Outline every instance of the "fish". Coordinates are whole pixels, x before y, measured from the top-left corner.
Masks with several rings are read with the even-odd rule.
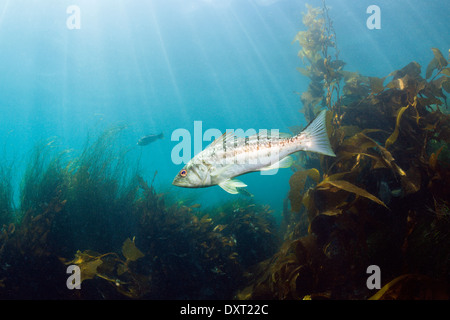
[[[251,172],[291,167],[293,160],[291,154],[300,151],[308,151],[330,156],[336,156],[330,145],[326,129],[326,110],[323,110],[303,131],[294,136],[282,133],[271,135],[261,132],[248,137],[236,137],[233,132],[227,132],[216,139],[208,146],[189,161],[178,173],[171,184],[179,187],[192,188],[203,188],[217,185],[230,194],[242,193],[241,188],[245,188],[247,185],[235,177]]]
[[[148,145],[149,144],[158,140],[164,138],[164,136],[162,132],[160,134],[154,135],[148,135],[140,138],[138,142],[137,141],[137,145],[142,146]]]

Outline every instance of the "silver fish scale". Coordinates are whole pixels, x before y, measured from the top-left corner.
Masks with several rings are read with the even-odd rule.
[[[293,150],[298,151],[299,140],[305,140],[305,135],[300,135],[292,138],[282,139],[275,137],[271,137],[264,134],[260,135],[258,134],[248,137],[240,138],[230,135],[216,142],[214,142],[198,155],[198,160],[205,165],[213,165],[217,168],[233,164],[233,171],[240,172],[245,172],[252,171],[256,169],[276,163],[287,155],[293,152]]]

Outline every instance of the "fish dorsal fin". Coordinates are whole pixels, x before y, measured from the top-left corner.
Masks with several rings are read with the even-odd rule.
[[[250,136],[249,135],[249,140],[258,139],[259,137],[259,140],[268,140],[270,136],[271,141],[277,137],[279,139],[284,139],[291,138],[292,136],[292,134],[287,133],[283,132],[279,132],[278,135],[272,134],[268,135],[267,130],[265,133],[264,131]]]
[[[229,131],[224,133],[219,137],[217,138],[206,148],[214,147],[218,145],[225,144],[228,146],[234,146],[234,142],[240,143],[244,140],[241,139],[248,139],[250,142],[256,140],[254,139],[264,140],[268,140],[269,138],[267,132],[260,133],[245,137],[237,137],[233,131]],[[277,137],[280,139],[285,139],[290,138],[293,136],[291,134],[283,132],[279,132]],[[274,136],[270,136],[270,139],[274,139],[276,137]]]
[[[230,139],[234,139],[235,135],[234,136],[234,132],[230,131],[223,133],[220,137],[216,138],[207,148],[213,147],[224,143],[228,144],[229,143],[233,140]]]
[[[237,179],[228,179],[219,184],[219,186],[227,192],[231,194],[238,194],[239,192],[237,188],[245,188],[247,185],[241,181]]]

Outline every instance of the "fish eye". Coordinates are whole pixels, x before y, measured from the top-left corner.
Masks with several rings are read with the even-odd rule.
[[[179,174],[181,175],[179,176],[185,177],[187,174],[187,170],[186,169],[182,169]]]

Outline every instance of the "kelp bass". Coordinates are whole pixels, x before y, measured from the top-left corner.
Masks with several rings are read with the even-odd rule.
[[[246,183],[234,178],[245,173],[291,167],[293,160],[290,154],[299,151],[309,151],[331,156],[335,156],[330,144],[326,130],[326,112],[324,109],[302,132],[295,136],[286,138],[284,134],[277,135],[257,134],[248,137],[238,138],[232,133],[226,133],[215,140],[206,148],[187,163],[185,167],[178,173],[173,182],[176,186],[192,188],[206,187],[218,185],[226,191],[233,194],[239,193],[238,188],[246,187]]]

